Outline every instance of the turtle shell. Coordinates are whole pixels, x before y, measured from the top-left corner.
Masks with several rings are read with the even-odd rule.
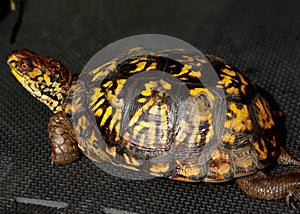
[[[67,112],[72,113],[73,124],[80,148],[92,161],[111,163],[118,166],[156,176],[185,181],[197,181],[218,182],[251,174],[268,165],[279,156],[279,148],[274,130],[275,122],[269,106],[265,99],[260,95],[256,87],[237,69],[226,64],[222,59],[209,55],[201,56],[196,53],[183,50],[166,50],[146,53],[137,47],[124,55],[113,59],[98,67],[82,74],[72,91],[72,104],[70,108],[65,108]]]

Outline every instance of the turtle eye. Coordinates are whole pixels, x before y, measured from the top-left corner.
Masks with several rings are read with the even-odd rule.
[[[29,67],[27,63],[22,63],[21,66],[23,70],[27,70]]]
[[[19,69],[22,71],[28,71],[32,70],[32,66],[31,65],[28,61],[24,60],[22,60],[19,65]]]

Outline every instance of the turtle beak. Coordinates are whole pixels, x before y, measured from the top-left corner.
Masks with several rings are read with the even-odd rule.
[[[15,67],[16,62],[18,61],[18,57],[15,55],[11,54],[8,58],[7,63],[9,65]]]
[[[23,79],[21,73],[17,70],[16,65],[19,59],[16,55],[12,54],[8,57],[7,64],[10,66],[11,72],[15,77],[18,81],[22,83],[23,81]]]

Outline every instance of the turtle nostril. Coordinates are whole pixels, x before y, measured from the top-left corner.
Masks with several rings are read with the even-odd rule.
[[[12,60],[8,60],[7,63],[10,64],[18,62],[17,61],[13,59]]]

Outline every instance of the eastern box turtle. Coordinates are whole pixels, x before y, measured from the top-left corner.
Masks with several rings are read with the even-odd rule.
[[[236,68],[225,63],[222,59],[209,55],[204,59],[184,50],[164,50],[155,54],[135,55],[125,60],[115,58],[96,68],[82,74],[85,82],[77,82],[78,75],[72,74],[60,62],[25,49],[12,52],[7,61],[14,76],[30,93],[54,112],[48,126],[49,135],[52,151],[51,164],[68,164],[77,160],[80,156],[80,150],[93,161],[110,163],[130,170],[143,172],[155,176],[190,182],[220,182],[235,179],[243,191],[252,197],[270,200],[286,197],[288,205],[294,208],[300,199],[300,170],[269,176],[261,170],[273,163],[300,166],[300,161],[290,155],[278,143],[277,121],[280,117],[280,112],[271,110],[269,104],[260,94],[256,86]],[[209,78],[210,72],[205,72],[208,65],[213,67],[217,75],[217,81],[202,85],[201,78]],[[149,78],[131,78],[139,74],[147,74]],[[183,96],[180,88],[187,88]],[[224,97],[219,96],[218,90],[223,92]],[[219,119],[218,114],[223,115],[224,120]],[[96,126],[91,123],[94,118]]]

